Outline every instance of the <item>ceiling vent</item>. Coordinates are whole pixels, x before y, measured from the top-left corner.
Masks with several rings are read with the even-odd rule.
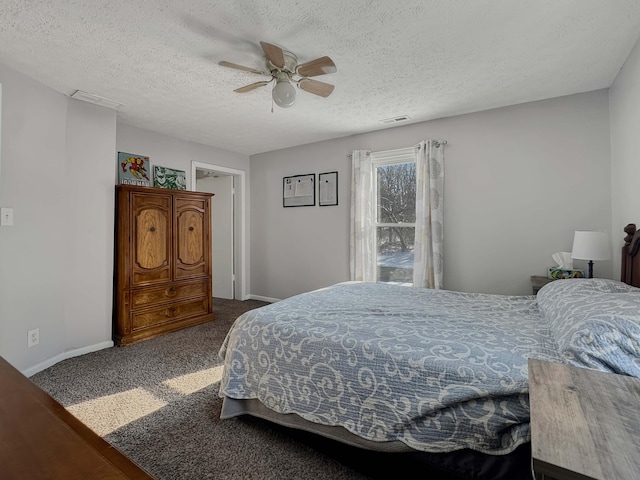
[[[393,124],[406,121],[410,119],[410,117],[406,115],[381,120],[381,123],[388,124]]]
[[[118,110],[117,109],[124,106],[124,104],[93,94],[78,90],[77,90],[69,97],[76,99],[84,101],[109,108]]]

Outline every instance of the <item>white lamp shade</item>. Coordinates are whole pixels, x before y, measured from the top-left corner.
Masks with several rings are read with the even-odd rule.
[[[295,87],[288,81],[284,80],[278,80],[272,91],[272,97],[274,101],[279,107],[283,108],[287,108],[291,106],[295,103],[296,95]]]
[[[609,237],[606,232],[598,231],[575,231],[572,252],[572,258],[582,260],[596,261],[605,260],[609,260],[611,256],[610,242]]]

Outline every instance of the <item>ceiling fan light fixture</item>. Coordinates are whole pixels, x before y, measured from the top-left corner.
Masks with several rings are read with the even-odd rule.
[[[330,73],[335,73],[337,69],[334,62],[327,56],[322,57],[300,64],[294,54],[276,45],[261,41],[260,44],[263,50],[265,59],[264,71],[225,61],[220,61],[218,65],[272,78],[256,82],[234,89],[234,92],[243,94],[276,81],[272,89],[272,113],[273,111],[273,102],[281,108],[288,108],[294,105],[296,98],[296,87],[306,92],[325,98],[329,96],[335,88],[333,85],[310,78]]]
[[[295,87],[291,83],[288,79],[277,79],[276,84],[272,91],[272,97],[275,104],[282,108],[286,108],[290,107],[295,103],[296,95]]]

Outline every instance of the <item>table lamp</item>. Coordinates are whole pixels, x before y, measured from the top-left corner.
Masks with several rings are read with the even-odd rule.
[[[598,231],[575,231],[572,252],[572,258],[580,260],[588,260],[588,278],[593,278],[593,261],[609,260],[611,257],[609,238],[606,232]]]

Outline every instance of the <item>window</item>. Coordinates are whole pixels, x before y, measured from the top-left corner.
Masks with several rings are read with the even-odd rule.
[[[397,283],[422,288],[441,289],[443,284],[443,206],[444,184],[444,141],[426,140],[412,148],[382,152],[371,152],[367,150],[354,150],[352,156],[350,255],[350,279],[356,281]]]
[[[373,173],[373,202],[375,209],[374,233],[376,276],[376,281],[409,285],[413,285],[414,253],[416,210],[416,175],[415,148],[404,149],[378,153],[372,152],[371,157]]]

